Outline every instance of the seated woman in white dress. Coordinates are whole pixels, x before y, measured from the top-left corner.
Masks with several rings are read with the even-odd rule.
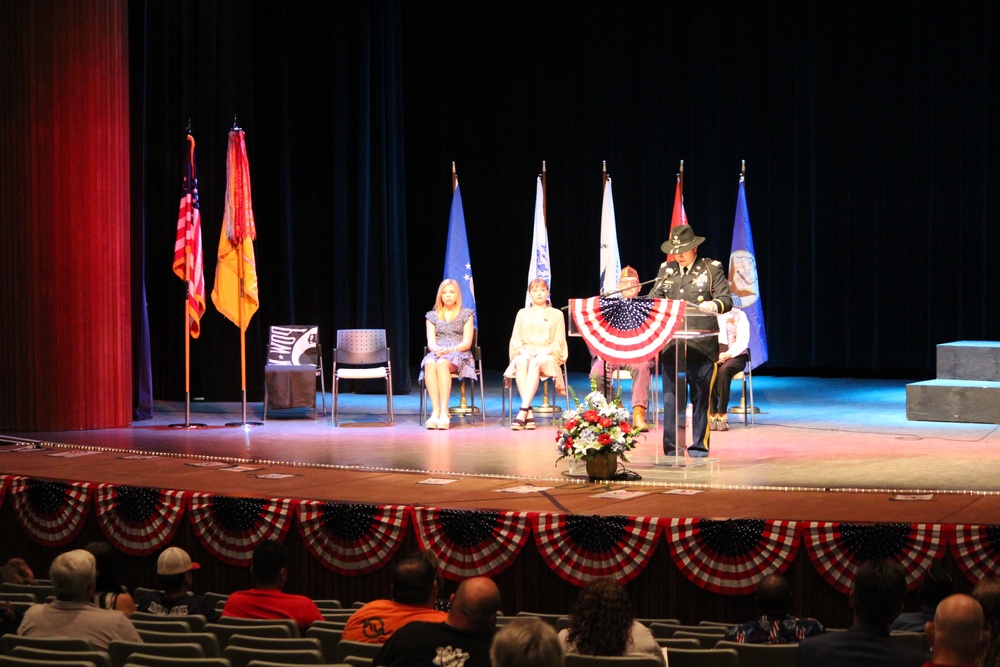
[[[462,307],[460,286],[454,279],[446,279],[439,285],[434,309],[426,313],[426,332],[428,353],[421,362],[421,375],[431,400],[432,413],[426,422],[427,430],[448,429],[450,425],[450,417],[448,409],[453,372],[460,378],[476,379],[475,364],[470,350],[473,342],[474,324],[474,310]]]
[[[566,361],[568,354],[563,313],[549,305],[549,291],[547,282],[539,278],[531,282],[528,289],[533,305],[522,309],[517,314],[509,347],[510,364],[503,375],[515,378],[521,403],[517,416],[512,422],[512,430],[531,430],[536,427],[531,408],[531,404],[541,379],[551,377],[555,383],[556,393],[565,396],[566,390],[560,367]]]

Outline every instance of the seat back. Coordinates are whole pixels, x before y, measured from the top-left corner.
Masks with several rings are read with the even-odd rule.
[[[161,656],[139,653],[133,653],[124,667],[232,667],[229,660],[221,657],[192,658],[172,656]]]
[[[259,637],[290,638],[292,634],[287,625],[280,624],[247,626],[224,623],[210,623],[205,626],[205,631],[213,634],[217,637],[220,648],[224,649],[234,635],[242,634],[244,635],[251,634]]]
[[[202,632],[207,622],[207,618],[203,615],[197,614],[182,614],[168,615],[156,614],[149,612],[142,612],[136,611],[130,618],[134,623],[137,621],[148,621],[152,623],[183,623],[188,626],[191,632]],[[167,632],[171,631],[169,626],[162,628],[151,625],[149,629],[160,632]]]
[[[22,646],[54,651],[79,652],[95,650],[95,646],[89,641],[85,639],[55,638],[47,638],[7,634],[0,636],[0,654],[11,655],[15,647]]]
[[[34,594],[38,602],[44,602],[49,597],[55,595],[51,584],[22,584],[11,582],[2,582],[0,585],[0,593],[30,593]]]
[[[117,640],[113,640],[108,647],[114,667],[124,667],[133,653],[138,653],[175,658],[181,657],[192,658],[202,658],[206,657],[202,648],[198,643],[148,643],[140,641],[136,642]]]
[[[696,632],[692,631],[682,630],[677,631],[671,636],[674,638],[690,638],[698,640],[701,644],[702,648],[711,648],[715,647],[716,643],[724,637],[724,628],[719,628],[720,632],[713,632],[711,627],[704,626],[703,629]]]
[[[191,625],[187,622],[180,620],[175,620],[170,617],[161,617],[168,620],[153,620],[132,618],[132,624],[138,630],[151,630],[159,632],[188,633],[192,631]],[[178,615],[177,619],[182,618]]]
[[[78,661],[86,661],[92,663],[97,667],[114,667],[108,652],[101,650],[79,651],[60,651],[22,646],[13,648],[12,656],[29,659],[43,661],[49,664],[59,664]]]
[[[0,655],[0,667],[50,667],[54,664],[48,660],[37,660],[20,656]],[[92,662],[81,659],[59,663],[59,667],[98,667]]]
[[[187,632],[181,633],[146,630],[138,630],[138,634],[144,642],[157,644],[162,643],[195,643],[201,646],[206,657],[221,657],[221,648],[217,636],[209,632]]]
[[[347,640],[342,639],[337,645],[331,661],[335,663],[344,663],[347,656],[355,656],[373,658],[381,648],[381,644],[370,643]]]
[[[358,365],[374,365],[387,363],[389,360],[385,329],[349,329],[337,331],[337,346],[335,350],[335,360],[337,364]]]
[[[651,656],[602,656],[584,655],[573,653],[565,653],[563,667],[660,667],[663,663]]]
[[[318,326],[307,325],[270,326],[267,365],[307,365],[318,366],[321,349],[319,339]]]
[[[327,662],[333,663],[337,645],[341,640],[343,632],[343,626],[337,628],[327,627],[320,622],[314,622],[312,626],[306,631],[307,638],[316,638],[320,643],[322,652]]]
[[[667,661],[670,667],[739,667],[739,656],[734,649],[676,649],[667,647]]]
[[[798,644],[750,644],[727,641],[719,641],[715,647],[721,649],[731,649],[736,651],[739,657],[739,667],[795,667],[798,649]]]
[[[289,632],[289,637],[299,637],[300,635],[298,624],[294,619],[286,618],[269,619],[259,618],[245,618],[230,616],[221,616],[216,622],[223,625],[250,627],[254,629],[252,632],[243,632],[240,634],[257,634],[255,629],[265,626],[283,626],[287,628]],[[275,635],[266,635],[269,636],[277,636]]]
[[[318,638],[311,637],[279,638],[262,637],[246,634],[238,634],[230,637],[227,647],[237,646],[251,648],[258,648],[268,650],[316,650],[322,652],[322,645]]]
[[[312,664],[316,665],[323,664],[323,655],[318,649],[280,650],[270,650],[253,647],[235,646],[227,646],[222,654],[230,661],[232,667],[246,667],[252,661],[256,659],[287,664],[302,665]]]

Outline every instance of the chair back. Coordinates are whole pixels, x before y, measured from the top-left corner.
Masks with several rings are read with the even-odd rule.
[[[558,629],[558,622],[560,618],[564,617],[564,614],[543,613],[520,611],[516,616],[523,617],[534,617],[543,620],[554,628]]]
[[[358,365],[366,365],[383,364],[389,361],[385,329],[349,329],[337,331],[337,346],[335,352],[335,359],[337,364]]]
[[[314,622],[306,632],[306,637],[317,639],[320,643],[322,652],[327,662],[333,663],[337,650],[337,645],[341,640],[343,632],[343,625],[339,628],[333,628],[327,627],[320,622]]]
[[[2,582],[0,585],[0,593],[30,593],[34,594],[38,602],[44,602],[49,597],[54,595],[52,584],[22,584],[11,582]]]
[[[337,645],[332,660],[333,663],[343,663],[346,656],[354,656],[374,658],[383,645],[370,643],[347,640],[342,639]]]
[[[180,620],[175,620],[170,617],[161,617],[165,620],[151,620],[140,618],[132,618],[131,620],[134,627],[138,630],[151,630],[159,632],[188,633],[192,631],[191,625],[187,622]],[[180,619],[180,616],[174,618]]]
[[[724,637],[724,628],[718,628],[723,632],[711,632],[709,627],[705,627],[705,632],[700,631],[696,632],[684,630],[676,631],[671,638],[690,638],[698,640],[701,644],[702,648],[711,648],[715,647],[716,643]]]
[[[108,647],[112,662],[115,667],[124,667],[132,654],[138,653],[175,658],[202,658],[206,657],[202,648],[198,643],[148,643],[140,641],[136,642],[117,640],[113,640]]]
[[[584,655],[572,653],[565,653],[563,667],[661,667],[663,663],[651,656],[602,656]]]
[[[22,602],[35,603],[39,601],[35,593],[27,592],[14,592],[0,591],[0,602]]]
[[[283,626],[287,628],[289,632],[289,637],[299,637],[300,635],[298,624],[295,620],[288,618],[265,619],[263,618],[244,618],[232,616],[221,616],[216,622],[217,624],[235,626],[241,626],[253,628],[250,632],[244,631],[239,634],[258,634],[257,629],[263,626]],[[268,636],[279,636],[277,635],[265,635]]]
[[[85,661],[92,663],[97,667],[113,667],[110,655],[105,651],[101,650],[79,651],[60,651],[22,646],[14,647],[11,656],[42,661],[54,665],[61,665],[68,662]]]
[[[670,667],[739,667],[739,656],[734,649],[675,649],[667,647],[667,661]]]
[[[717,649],[731,649],[736,651],[739,656],[739,667],[794,667],[797,659],[798,644],[750,644],[727,641],[720,641],[715,644]]]
[[[217,638],[220,648],[224,649],[228,644],[231,638],[235,635],[241,634],[245,635],[250,634],[261,637],[287,638],[291,637],[291,632],[286,625],[260,625],[251,627],[221,623],[210,623],[205,626],[205,631],[214,634]]]
[[[134,653],[129,657],[129,661],[124,667],[233,667],[227,658],[218,657],[194,658],[155,655],[139,653]]]
[[[20,656],[0,655],[0,667],[52,667],[53,663],[47,660],[37,660]],[[97,667],[93,662],[80,659],[66,662],[59,663],[59,667]]]
[[[146,630],[136,630],[144,642],[151,643],[195,643],[201,646],[206,657],[221,657],[221,648],[217,636],[209,632],[187,632],[181,633]]]
[[[11,655],[15,647],[22,646],[43,649],[53,651],[77,652],[92,651],[96,648],[90,641],[80,638],[47,638],[8,634],[0,636],[0,654]]]
[[[274,662],[279,662],[291,665],[318,665],[323,664],[323,655],[318,649],[306,650],[301,649],[297,650],[270,650],[253,647],[237,646],[227,646],[223,652],[224,657],[228,659],[233,667],[247,667],[250,662],[257,659]]]
[[[308,325],[270,326],[267,365],[305,365],[318,366],[321,349],[319,339],[318,326]]]
[[[256,648],[268,650],[311,650],[322,651],[321,643],[318,638],[310,637],[282,638],[261,637],[245,634],[238,634],[231,637],[226,647],[238,646],[249,648]]]

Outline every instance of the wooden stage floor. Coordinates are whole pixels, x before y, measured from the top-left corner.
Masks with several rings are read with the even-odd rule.
[[[427,431],[419,425],[417,392],[395,398],[396,425],[387,426],[384,395],[341,395],[341,425],[335,428],[329,415],[313,421],[309,411],[248,427],[224,425],[241,419],[240,404],[195,404],[190,421],[208,424],[201,429],[170,427],[184,421],[183,404],[157,402],[155,418],[118,429],[49,433],[4,433],[0,439],[0,473],[66,481],[91,481],[259,497],[282,497],[472,509],[497,509],[610,515],[985,524],[1000,522],[1000,438],[996,424],[964,424],[906,421],[905,381],[755,377],[756,424],[743,429],[741,416],[730,415],[731,431],[711,434],[712,467],[669,468],[658,465],[662,429],[651,430],[626,467],[639,479],[598,484],[556,459],[554,426],[541,419],[537,431],[513,432],[501,423],[499,380],[487,383],[486,421],[453,418],[450,431]],[[572,386],[582,393],[588,387],[585,375],[571,377]],[[248,420],[261,420],[261,403],[248,405]],[[275,479],[266,476],[275,473],[292,475]]]

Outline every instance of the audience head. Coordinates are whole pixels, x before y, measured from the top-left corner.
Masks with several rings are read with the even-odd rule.
[[[431,552],[427,551],[412,554],[408,556],[397,565],[393,572],[392,581],[392,600],[398,603],[414,606],[433,606],[437,595],[440,583],[438,571],[439,563],[437,557]]]
[[[61,554],[54,559],[50,567],[50,575],[54,594],[59,601],[88,601],[94,596],[97,573],[97,561],[92,553],[83,549],[78,549]]]
[[[906,583],[905,576],[901,568],[893,562],[883,559],[873,559],[864,562],[858,569],[855,575],[851,598],[856,618],[860,621],[871,625],[888,626],[899,615],[906,592]]]
[[[919,590],[922,601],[927,604],[934,606],[953,593],[953,582],[952,578],[943,568],[938,562],[934,562],[924,576]]]
[[[756,605],[763,614],[770,615],[784,615],[790,612],[792,605],[792,589],[786,578],[779,574],[773,574],[764,578],[759,582],[756,595]]]
[[[33,572],[24,559],[20,558],[10,558],[0,569],[0,581],[9,583],[26,584],[35,584],[36,582]]]
[[[200,569],[200,564],[191,561],[190,557],[186,551],[177,547],[169,547],[160,554],[157,561],[157,574],[161,588],[165,591],[175,591],[179,589],[186,589],[190,586],[191,570]]]
[[[574,645],[577,653],[601,656],[617,656],[624,655],[634,620],[634,613],[631,601],[626,591],[615,579],[608,577],[593,578],[579,594],[571,614],[567,637],[568,643]]]
[[[925,627],[925,635],[933,653],[935,664],[972,664],[980,655],[989,640],[989,631],[984,628],[984,618],[982,606],[970,595],[956,594],[947,597],[938,603],[933,622],[928,622]]]
[[[487,577],[476,577],[465,580],[461,583],[452,598],[447,623],[454,627],[471,632],[477,632],[487,634],[491,632],[495,626],[497,613],[500,609],[501,603],[500,593],[495,583]]]
[[[547,281],[541,278],[535,278],[528,284],[528,292],[533,305],[540,306],[549,305],[549,287]]]
[[[980,604],[984,614],[986,629],[990,632],[989,642],[985,654],[978,664],[985,665],[995,665],[1000,664],[1000,577],[990,577],[982,578],[974,587],[972,595]]]
[[[110,543],[103,541],[95,541],[86,545],[85,549],[95,557],[97,570],[96,591],[100,593],[117,593],[122,591],[122,584],[119,572],[117,553]]]
[[[460,285],[455,279],[445,279],[440,284],[437,293],[434,310],[440,315],[445,309],[462,308],[462,297]]]
[[[563,663],[563,648],[555,630],[551,625],[536,617],[518,617],[498,630],[492,642],[490,653],[492,667],[560,667]]]
[[[281,543],[274,539],[261,542],[254,550],[252,558],[252,575],[256,586],[260,587],[279,588],[284,585],[287,574],[287,555],[285,549]]]

